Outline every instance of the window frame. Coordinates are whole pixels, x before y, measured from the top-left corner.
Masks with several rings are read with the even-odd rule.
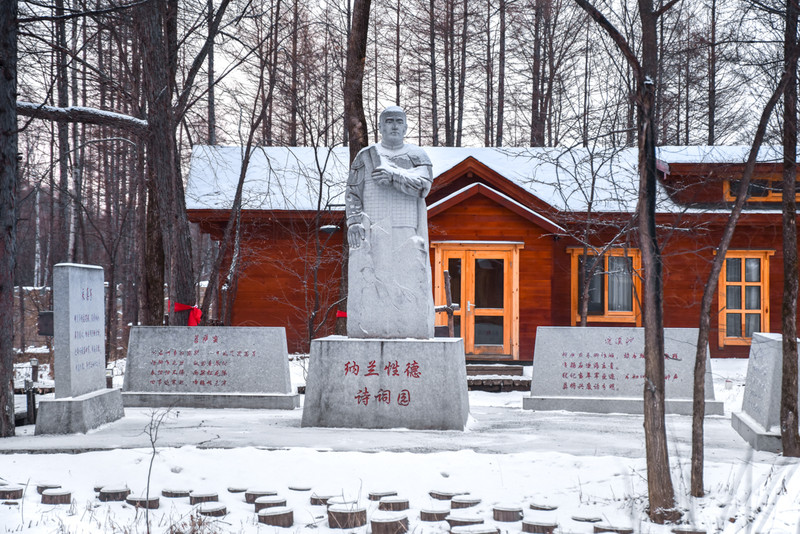
[[[746,292],[744,288],[748,285],[753,286],[758,285],[761,289],[761,307],[757,310],[761,315],[761,333],[769,332],[769,317],[770,313],[769,304],[769,258],[775,254],[775,250],[729,250],[726,254],[718,280],[718,344],[720,349],[729,346],[749,346],[753,338],[745,336],[746,328],[746,315],[756,310],[746,310]],[[727,289],[729,285],[735,285],[743,288],[741,295],[742,308],[740,310],[742,317],[742,336],[727,336],[727,323],[726,319],[727,307]],[[742,280],[738,282],[727,282],[726,278],[727,270],[727,261],[734,258],[742,260]],[[746,282],[745,260],[755,258],[760,259],[760,282]]]
[[[603,286],[604,314],[587,315],[587,323],[596,322],[604,322],[633,323],[637,326],[642,326],[642,318],[638,296],[641,295],[641,277],[635,274],[641,272],[641,253],[638,248],[628,247],[612,247],[604,251],[599,251],[600,255],[604,256],[603,267]],[[621,257],[627,257],[631,259],[632,296],[633,304],[631,311],[609,311],[608,256]],[[574,324],[580,324],[581,319],[579,310],[580,290],[579,286],[580,274],[580,260],[584,253],[583,247],[568,247],[567,251],[571,256],[570,278],[571,286],[571,308],[570,315]],[[589,249],[585,251],[587,256],[598,256],[598,250]]]

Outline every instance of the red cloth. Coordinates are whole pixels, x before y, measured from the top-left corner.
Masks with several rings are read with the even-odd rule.
[[[337,310],[336,315],[337,318],[347,318],[347,311]]]
[[[174,306],[174,310],[177,312],[185,311],[189,310],[190,312],[188,320],[188,326],[198,326],[202,318],[202,311],[196,306],[187,305],[175,302]]]

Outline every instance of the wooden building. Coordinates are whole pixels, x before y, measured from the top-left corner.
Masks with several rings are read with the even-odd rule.
[[[641,326],[639,301],[641,265],[634,218],[638,186],[635,149],[600,152],[578,149],[506,148],[436,148],[425,148],[433,161],[434,185],[427,199],[435,302],[444,303],[443,270],[450,272],[454,300],[462,305],[455,317],[458,335],[463,337],[469,360],[532,360],[537,326],[579,325],[584,307],[587,326]],[[239,282],[226,290],[234,292],[231,325],[286,326],[291,351],[307,351],[310,339],[332,333],[340,293],[344,187],[348,158],[347,149],[257,148],[244,185]],[[698,327],[701,297],[749,147],[661,147],[659,151],[659,186],[657,220],[663,255],[665,327]],[[747,356],[753,331],[779,331],[783,280],[780,191],[780,154],[768,149],[762,152],[746,209],[738,225],[720,279],[712,314],[711,356]],[[187,187],[189,218],[215,239],[222,238],[241,167],[241,148],[199,146],[194,149]]]

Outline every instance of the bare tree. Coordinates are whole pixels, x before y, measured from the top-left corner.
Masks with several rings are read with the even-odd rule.
[[[646,449],[649,514],[652,520],[659,523],[676,519],[682,514],[675,507],[665,428],[663,298],[662,262],[655,221],[656,181],[656,164],[655,83],[658,71],[657,21],[678,0],[671,0],[656,11],[651,0],[638,0],[641,29],[641,61],[627,41],[608,19],[586,0],[575,1],[606,31],[633,70],[637,84],[636,98],[639,157],[639,197],[637,213],[639,245],[641,250],[643,271],[643,321],[645,332],[645,345],[644,428]]]

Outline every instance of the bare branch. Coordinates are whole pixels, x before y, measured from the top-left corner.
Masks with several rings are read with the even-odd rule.
[[[19,101],[16,104],[18,115],[64,123],[77,123],[92,124],[112,127],[138,134],[144,134],[148,126],[147,121],[124,114],[87,107],[73,106],[64,108],[35,104],[29,102]]]
[[[596,8],[586,0],[576,0],[574,1],[602,27],[615,43],[622,53],[634,72],[634,76],[638,79],[642,79],[642,68],[635,53],[631,49],[626,39],[606,17]]]

